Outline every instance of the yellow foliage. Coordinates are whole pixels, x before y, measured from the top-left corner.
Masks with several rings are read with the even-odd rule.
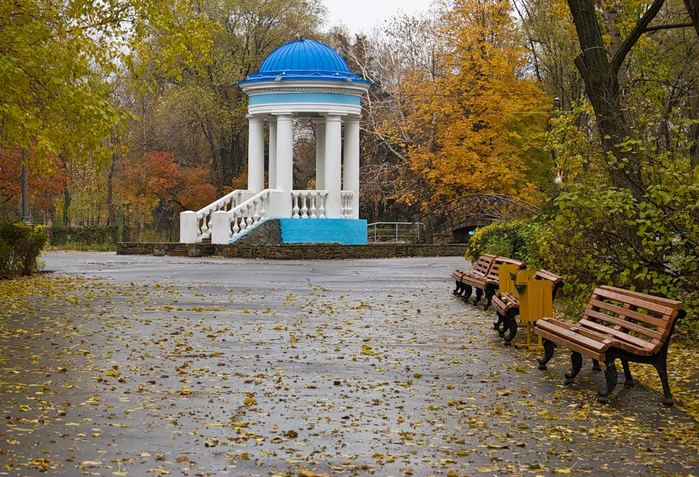
[[[426,189],[420,195],[431,198],[432,203],[468,193],[500,193],[525,197],[533,190],[537,164],[542,164],[544,135],[551,101],[533,80],[521,75],[526,62],[510,13],[510,3],[499,0],[484,1],[460,0],[440,18],[438,31],[444,47],[436,53],[431,71],[415,68],[406,75],[401,87],[407,129],[412,141],[408,148],[410,169],[420,178]],[[405,201],[413,201],[407,195]]]

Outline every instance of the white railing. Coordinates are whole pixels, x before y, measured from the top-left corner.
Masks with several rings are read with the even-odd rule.
[[[341,218],[350,219],[354,218],[353,215],[353,195],[354,195],[352,191],[341,191]]]
[[[326,218],[325,202],[329,192],[326,190],[294,190],[292,193],[292,218],[312,219],[321,218]]]
[[[267,213],[266,208],[271,190],[267,189],[250,198],[237,205],[228,212],[222,211],[218,211],[213,214],[213,226],[212,243],[221,244],[227,244],[259,223],[266,218]]]
[[[197,241],[199,242],[211,236],[211,220],[213,212],[222,211],[229,211],[237,206],[241,201],[243,195],[249,191],[243,190],[234,190],[225,196],[210,204],[196,212],[197,222]]]

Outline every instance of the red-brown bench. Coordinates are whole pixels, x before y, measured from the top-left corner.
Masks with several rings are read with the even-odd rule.
[[[472,275],[485,278],[489,271],[496,256],[488,254],[483,254],[479,259],[471,271],[464,271],[457,269],[452,272],[452,276],[455,280],[455,288],[453,291],[454,294],[464,297],[463,296],[467,289],[461,279],[466,275]],[[471,292],[469,289],[469,297]]]
[[[520,268],[524,268],[525,264],[518,260],[486,254],[480,257],[473,270],[468,272],[464,272],[460,270],[454,270],[451,275],[456,281],[456,288],[453,293],[460,295],[467,302],[474,289],[476,294],[473,304],[476,305],[485,294],[486,302],[484,309],[486,309],[490,306],[493,296],[497,290],[499,281],[498,269],[500,264],[514,264]]]
[[[498,318],[494,325],[500,336],[504,338],[505,345],[510,345],[512,340],[516,337],[518,327],[516,318],[519,313],[519,298],[512,293],[505,292],[494,295],[492,301],[494,305]],[[552,299],[554,299],[558,290],[564,285],[562,277],[546,270],[542,269],[537,271],[532,277],[533,280],[549,280],[552,284]]]
[[[656,368],[662,383],[665,405],[674,405],[668,382],[666,361],[669,342],[676,322],[686,315],[682,302],[628,290],[606,286],[601,286],[594,291],[581,320],[574,324],[559,321],[552,318],[544,318],[536,321],[535,332],[544,339],[544,357],[539,360],[539,369],[546,369],[546,365],[553,355],[555,345],[563,345],[571,350],[572,370],[565,374],[566,384],[571,384],[582,367],[582,354],[593,359],[593,370],[600,370],[599,361],[605,362],[606,389],[598,392],[598,401],[605,403],[617,384],[617,371],[614,360],[620,359],[623,367],[626,386],[632,386],[633,382],[628,362],[650,363]]]

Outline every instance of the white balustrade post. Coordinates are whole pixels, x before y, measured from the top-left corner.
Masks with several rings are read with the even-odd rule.
[[[193,211],[185,211],[180,214],[180,243],[196,243],[198,234],[198,226],[197,213]]]
[[[325,205],[327,218],[341,218],[341,199],[342,167],[341,163],[342,147],[342,129],[341,116],[330,114],[326,116],[325,153],[325,179],[324,188],[329,191]]]
[[[343,184],[343,190],[354,193],[349,200],[347,207],[349,211],[347,218],[359,219],[359,198],[360,176],[360,130],[358,117],[345,118],[344,147]]]
[[[230,216],[228,212],[222,211],[217,211],[212,214],[211,224],[212,230],[212,244],[229,244],[231,235],[230,222]]]
[[[261,192],[264,188],[264,120],[260,117],[252,116],[248,116],[249,124],[249,138],[248,161],[248,190],[255,192]]]

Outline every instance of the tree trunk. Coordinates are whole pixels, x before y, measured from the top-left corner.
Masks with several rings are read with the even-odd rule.
[[[65,228],[70,226],[69,210],[71,202],[71,198],[70,189],[66,186],[63,192],[64,201],[63,202],[63,220]]]
[[[109,168],[109,172],[107,178],[107,202],[108,214],[107,225],[113,225],[117,223],[116,209],[113,196],[113,180],[115,176],[116,170],[116,159],[117,153],[112,153]]]
[[[597,124],[601,139],[601,144],[606,155],[605,159],[612,184],[616,187],[630,190],[634,197],[641,200],[645,189],[642,178],[639,157],[631,150],[618,147],[633,135],[628,121],[623,112],[618,77],[619,70],[627,54],[650,22],[657,14],[664,0],[655,0],[626,39],[618,46],[611,59],[604,42],[593,0],[567,0],[574,21],[582,52],[574,61],[584,81],[586,92],[595,112]]]
[[[699,37],[699,0],[684,0],[685,5],[694,25],[695,31]]]

